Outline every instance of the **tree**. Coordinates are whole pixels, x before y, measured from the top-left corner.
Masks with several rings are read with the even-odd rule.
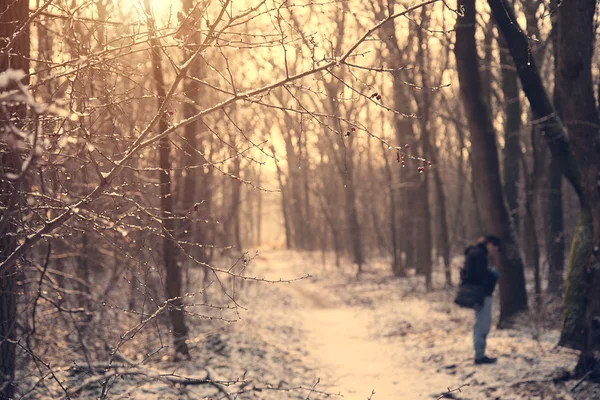
[[[499,267],[501,276],[500,285],[501,308],[499,326],[505,326],[511,318],[528,308],[523,265],[518,244],[510,216],[506,204],[501,182],[495,134],[488,108],[483,98],[475,38],[475,0],[458,0],[459,9],[464,9],[464,16],[457,20],[456,29],[455,58],[460,85],[460,90],[471,133],[471,154],[473,179],[477,189],[476,194],[478,203],[481,208],[483,222],[487,232],[497,235],[503,243],[503,250],[500,254]]]
[[[600,246],[600,193],[597,185],[600,160],[600,133],[597,129],[599,122],[594,100],[591,67],[594,38],[593,18],[596,1],[576,1],[563,3],[559,9],[556,23],[558,27],[557,50],[557,88],[559,96],[559,109],[570,134],[567,138],[564,126],[556,114],[541,80],[535,61],[530,58],[527,40],[516,22],[511,5],[488,1],[497,24],[505,38],[518,71],[523,89],[529,101],[535,117],[540,123],[542,134],[550,148],[553,158],[560,167],[563,174],[573,187],[579,199],[581,210],[580,220],[571,247],[568,283],[566,289],[563,325],[559,344],[582,350],[580,362],[586,360],[593,348],[598,346],[596,321],[600,313],[600,276],[597,250]],[[560,29],[568,25],[569,29]]]
[[[394,205],[393,217],[395,220],[391,227],[397,231],[393,234],[394,240],[393,248],[394,252],[392,269],[396,276],[402,277],[406,275],[406,268],[415,261],[414,238],[415,221],[407,210],[415,209],[417,195],[418,177],[414,170],[406,168],[404,151],[400,151],[401,167],[391,176],[396,178],[398,185],[391,188]],[[397,112],[393,117],[396,144],[401,148],[410,142],[416,144],[414,122],[414,118],[410,117],[411,111],[411,104],[407,85],[403,80],[402,72],[400,67],[401,63],[406,62],[411,47],[407,44],[403,47],[396,34],[396,21],[392,20],[383,25],[381,37],[388,51],[388,63],[396,67],[390,72],[393,78],[392,83],[392,97],[395,111]],[[376,19],[382,20],[387,13],[393,13],[396,2],[390,2],[387,9],[379,2],[372,1],[371,5]],[[404,253],[405,259],[401,258]]]
[[[600,192],[598,182],[600,175],[600,121],[594,95],[592,72],[592,63],[596,33],[594,19],[597,1],[593,0],[577,0],[562,4],[558,12],[557,21],[558,29],[556,86],[560,100],[560,116],[569,136],[581,174],[585,204],[582,208],[582,219],[578,232],[580,243],[578,248],[573,246],[572,257],[581,257],[582,265],[576,265],[573,258],[565,299],[565,319],[561,336],[561,343],[573,347],[578,346],[585,353],[595,347],[600,348],[600,341],[593,339],[599,335],[600,326],[594,322],[594,318],[600,316],[600,258]]]
[[[209,239],[209,227],[200,221],[210,214],[213,196],[211,183],[214,170],[197,167],[207,161],[205,155],[211,142],[203,137],[207,130],[203,119],[185,126],[182,141],[181,151],[185,169],[185,175],[179,192],[180,198],[179,205],[186,214],[185,225],[182,230],[185,237],[192,243],[206,244]],[[210,99],[205,88],[199,82],[206,78],[206,63],[198,58],[190,67],[190,76],[184,82],[184,93],[188,100],[183,106],[183,114],[184,118],[192,117],[196,112],[198,107],[208,103]],[[182,26],[179,33],[185,44],[184,49],[184,59],[189,59],[199,47],[202,41],[201,31],[193,28],[201,23],[203,8],[195,6],[193,0],[181,0],[183,14],[178,15],[182,20]],[[202,264],[204,276],[203,285],[207,285],[211,273],[207,265],[211,259],[209,250],[203,246],[185,246],[187,252]],[[184,257],[181,261],[188,272],[191,261]],[[204,299],[208,298],[204,289]]]
[[[547,211],[548,219],[546,231],[546,255],[548,262],[548,279],[547,292],[553,295],[563,297],[564,291],[565,238],[563,214],[563,198],[562,183],[563,179],[560,165],[556,158],[552,156],[549,163],[548,170],[548,193]],[[552,18],[551,39],[555,55],[554,60],[554,80],[556,83],[558,71],[558,59],[555,54],[558,54],[558,38],[557,13],[553,13]],[[553,106],[560,116],[560,104],[558,86],[555,83],[553,91]],[[556,0],[552,0],[552,6],[556,8]]]
[[[519,96],[518,77],[511,58],[502,36],[499,36],[498,41],[500,53],[500,59],[502,75],[502,83],[501,85],[504,98],[504,135],[503,162],[503,187],[510,213],[513,219],[516,231],[519,231],[519,219],[518,206],[519,194],[518,190],[520,163],[522,157],[521,152],[520,134],[521,126],[521,108]]]
[[[23,162],[19,144],[21,140],[16,132],[25,125],[26,109],[23,105],[10,107],[3,105],[0,109],[0,261],[3,262],[16,250],[17,242],[18,218],[21,198],[19,192],[24,184],[22,172]],[[19,269],[16,263],[12,263],[9,268],[0,272],[0,399],[11,399],[14,393],[13,381],[15,376],[17,326],[17,277]],[[27,85],[29,69],[29,48],[30,44],[28,19],[30,3],[26,0],[17,0],[10,2],[1,2],[0,10],[0,72],[10,69],[23,71],[23,83]],[[6,86],[0,85],[0,94],[8,90],[14,90],[16,86],[7,82]]]
[[[428,291],[433,288],[432,277],[432,245],[431,222],[431,213],[429,205],[429,173],[423,173],[424,169],[419,169],[421,175],[418,188],[419,200],[416,205],[420,219],[417,225],[419,231],[417,246],[417,271],[425,275],[425,286]],[[433,147],[431,141],[431,124],[432,95],[429,89],[431,85],[428,71],[429,66],[426,62],[425,53],[429,51],[422,27],[417,30],[417,49],[416,56],[422,89],[418,100],[420,115],[420,125],[422,148],[423,157],[431,158],[433,151]],[[426,9],[421,9],[421,25],[427,26],[429,21],[429,16]]]
[[[165,291],[167,296],[168,306],[173,332],[174,349],[176,358],[180,356],[189,357],[189,350],[186,342],[188,330],[185,322],[184,305],[182,299],[182,277],[180,264],[178,260],[179,249],[175,237],[175,216],[173,204],[173,193],[171,183],[171,172],[172,168],[170,139],[166,136],[161,138],[158,145],[159,159],[160,195],[163,238],[163,264],[165,271]],[[156,38],[154,22],[151,12],[149,0],[145,0],[145,7],[148,18],[148,26],[151,38],[150,40],[153,69],[153,77],[157,94],[158,109],[165,109],[165,115],[161,116],[159,123],[159,128],[162,133],[170,128],[167,121],[169,113],[165,108],[166,96],[160,52],[161,46],[160,41]]]

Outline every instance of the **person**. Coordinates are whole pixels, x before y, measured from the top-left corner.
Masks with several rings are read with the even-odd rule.
[[[493,235],[489,235],[480,239],[476,246],[470,246],[465,251],[466,258],[465,267],[462,273],[462,277],[463,282],[483,287],[484,296],[483,303],[475,311],[475,320],[473,328],[473,344],[475,352],[474,364],[491,364],[496,363],[497,359],[486,356],[485,352],[486,348],[487,336],[490,330],[492,313],[492,295],[496,285],[499,275],[497,269],[490,269],[488,257],[492,256],[495,260],[501,248],[501,243],[500,239]]]

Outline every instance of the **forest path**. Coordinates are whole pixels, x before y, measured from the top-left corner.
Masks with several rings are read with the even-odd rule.
[[[474,366],[471,332],[473,311],[459,308],[453,304],[454,289],[443,289],[444,275],[440,268],[433,276],[435,291],[425,292],[423,277],[392,278],[387,260],[371,261],[358,280],[355,276],[356,268],[348,264],[338,268],[322,261],[320,255],[286,251],[261,251],[251,265],[249,275],[275,280],[290,280],[309,275],[309,278],[278,284],[252,283],[256,303],[248,304],[253,332],[263,332],[263,339],[288,350],[300,362],[320,380],[315,390],[341,395],[332,397],[353,400],[367,400],[374,390],[373,400],[413,400],[436,399],[449,388],[463,387],[462,392],[452,394],[451,398],[464,400],[495,399],[531,399],[562,400],[570,398],[566,391],[574,382],[553,383],[553,377],[560,376],[562,369],[575,366],[576,353],[556,347],[559,330],[542,327],[549,322],[542,313],[526,315],[516,329],[497,330],[493,327],[488,340],[489,355],[498,357],[498,365]],[[574,399],[600,398],[583,392]],[[498,299],[495,295],[494,322],[498,317]],[[327,398],[316,391],[309,399]],[[299,398],[306,399],[306,393]]]
[[[415,352],[379,334],[379,323],[373,307],[351,304],[338,293],[344,290],[344,279],[354,279],[349,275],[331,279],[331,273],[336,271],[329,271],[329,279],[322,279],[319,265],[314,263],[317,258],[306,258],[292,257],[288,252],[267,252],[256,260],[255,271],[266,278],[288,280],[309,274],[313,277],[286,284],[277,284],[272,287],[282,295],[288,297],[293,305],[289,310],[300,317],[305,343],[300,344],[308,354],[306,362],[313,367],[321,382],[315,389],[341,395],[345,399],[368,399],[374,389],[373,400],[384,399],[404,400],[432,398],[444,391],[452,380],[445,374],[436,372],[436,363],[424,364],[418,356],[415,360]]]

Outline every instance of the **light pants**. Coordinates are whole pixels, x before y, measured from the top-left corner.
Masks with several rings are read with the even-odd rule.
[[[475,322],[473,328],[473,342],[475,353],[475,358],[477,359],[485,356],[486,342],[487,336],[490,330],[491,323],[492,297],[490,296],[484,298],[483,306],[480,309],[475,311]]]

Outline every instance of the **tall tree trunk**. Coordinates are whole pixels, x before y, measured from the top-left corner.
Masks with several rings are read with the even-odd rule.
[[[356,203],[356,193],[353,179],[349,175],[353,174],[351,168],[344,176],[344,194],[346,215],[352,250],[354,263],[357,265],[357,274],[360,274],[365,260],[364,257],[362,241],[361,228],[358,219],[358,213]]]
[[[513,220],[516,232],[519,232],[519,206],[518,201],[519,197],[518,188],[521,153],[520,133],[521,127],[521,109],[519,95],[518,76],[505,42],[504,38],[500,35],[498,39],[498,43],[500,50],[500,57],[502,76],[502,89],[504,100],[504,133],[505,143],[503,151],[503,186],[506,197],[508,208]]]
[[[233,230],[233,237],[232,239],[236,246],[239,254],[243,253],[242,241],[241,240],[241,223],[240,219],[241,197],[241,191],[242,183],[237,179],[231,179],[232,188],[231,197],[232,202],[230,211],[231,215],[231,222]],[[240,157],[235,157],[233,160],[233,175],[240,178],[241,172],[241,162]]]
[[[182,161],[184,168],[181,188],[179,192],[180,200],[179,205],[184,212],[186,217],[183,221],[185,228],[181,230],[184,238],[192,244],[184,247],[185,251],[189,253],[193,258],[201,262],[204,275],[208,276],[210,271],[206,264],[209,262],[208,246],[202,246],[208,244],[209,237],[207,225],[198,221],[208,219],[212,196],[212,188],[209,184],[211,171],[206,172],[202,166],[205,162],[206,147],[201,135],[207,130],[202,119],[185,126],[181,150]],[[186,79],[183,84],[184,92],[189,101],[183,103],[183,117],[187,119],[198,113],[197,107],[202,106],[206,101],[206,88],[191,79]],[[184,58],[188,59],[196,51],[202,40],[200,30],[194,28],[189,35],[182,36]],[[182,0],[182,9],[188,19],[185,23],[189,26],[201,23],[201,8],[195,6],[195,0]],[[190,68],[189,76],[202,80],[205,76],[206,65],[202,59],[197,59]],[[190,259],[186,256],[180,260],[186,271],[186,277],[189,276]],[[187,288],[190,284],[189,279],[186,279]]]
[[[16,141],[7,140],[9,117],[18,127],[27,112],[24,106],[18,106],[8,111],[14,113],[11,117],[0,113],[0,131],[5,132],[0,135],[0,262],[4,261],[15,251],[17,244],[17,218],[19,207],[19,190],[23,179],[9,180],[5,175],[9,173],[16,173],[21,170],[22,161]],[[0,399],[11,399],[14,394],[14,386],[16,350],[17,304],[17,277],[18,269],[16,262],[0,275]],[[0,41],[0,73],[10,68],[23,71],[29,74],[29,56],[30,50],[29,25],[24,25],[29,15],[29,2],[25,0],[16,0],[0,2],[0,37],[8,40],[12,47],[9,52],[6,48],[7,40]],[[12,36],[22,29],[18,37]],[[25,78],[24,84],[28,84],[28,78]],[[12,87],[7,88],[0,88],[1,92]]]
[[[306,234],[306,250],[313,250],[315,247],[315,240],[316,238],[313,232],[312,218],[310,202],[310,188],[309,184],[310,164],[310,157],[309,157],[307,141],[308,141],[308,136],[306,132],[302,135],[303,131],[301,128],[300,132],[300,136],[299,140],[301,149],[303,149],[301,160],[303,161],[301,165],[302,169],[301,170],[303,193],[303,200],[304,230]]]
[[[158,147],[159,156],[162,228],[163,232],[163,261],[166,277],[165,281],[168,306],[173,332],[175,359],[181,356],[189,357],[189,350],[186,342],[188,330],[185,321],[184,306],[181,296],[182,277],[181,269],[178,263],[178,248],[175,242],[175,224],[171,180],[170,139],[166,136],[160,140]],[[150,40],[153,69],[153,76],[156,88],[158,109],[162,107],[166,97],[160,53],[161,45],[155,34],[155,27],[150,8],[149,0],[145,0],[145,6],[148,17],[148,26],[151,38]],[[162,116],[159,123],[159,131],[164,131],[168,130],[167,116]]]
[[[416,198],[415,192],[416,174],[416,168],[411,172],[409,167],[396,169],[397,188],[394,193],[396,226],[397,233],[395,246],[398,252],[396,259],[399,263],[398,270],[401,275],[405,274],[406,267],[414,265],[415,258],[413,233],[414,227],[414,221],[408,210],[414,210]],[[382,26],[382,37],[389,52],[388,62],[392,65],[396,65],[406,59],[407,49],[402,49],[396,36],[395,19]],[[406,84],[403,81],[400,71],[394,71],[392,85],[394,110],[400,113],[411,114],[411,106]],[[406,144],[415,142],[414,125],[414,120],[394,113],[394,128],[397,146],[402,146]],[[393,12],[394,1],[392,2],[387,12]],[[376,18],[383,18],[385,14],[376,13]],[[402,260],[402,254],[406,256]]]
[[[481,65],[479,65],[480,75],[482,83],[482,93],[488,108],[491,114],[489,115],[493,115],[492,89],[494,78],[492,72],[492,66],[494,59],[493,55],[494,33],[494,24],[488,23],[485,27],[483,42],[483,57]]]
[[[284,221],[285,234],[286,238],[286,249],[290,250],[293,246],[292,247],[293,241],[292,232],[290,224],[290,218],[288,208],[289,201],[288,200],[287,186],[284,184],[283,177],[283,173],[277,162],[275,162],[277,173],[277,177],[280,189],[281,195],[281,205],[282,213]],[[271,148],[273,155],[275,154],[274,148]]]
[[[548,264],[548,283],[547,290],[550,294],[563,297],[564,291],[564,273],[565,251],[565,237],[564,233],[562,183],[562,174],[559,164],[552,155],[548,170],[548,200],[547,205],[548,225],[546,231],[546,253]],[[557,81],[558,63],[558,36],[557,13],[553,13],[552,18],[552,28],[551,35],[553,47],[555,55],[554,60],[554,81]],[[554,107],[559,116],[561,115],[560,107],[559,92],[556,85],[554,85],[553,98]],[[552,0],[552,8],[557,6],[557,0]]]
[[[556,161],[552,158],[549,165],[548,172],[548,182],[549,180],[547,209],[548,221],[546,241],[546,255],[548,262],[548,277],[547,292],[556,296],[563,296],[564,290],[564,275],[565,247],[564,224],[563,219],[562,176],[559,166]]]
[[[301,167],[301,160],[294,145],[294,133],[293,129],[282,131],[282,136],[284,140],[286,151],[287,177],[287,183],[288,195],[287,200],[289,201],[288,210],[290,229],[293,234],[293,246],[298,249],[305,249],[306,240],[308,235],[305,231],[305,223],[302,190],[302,185],[300,169]],[[295,120],[287,114],[284,114],[285,121],[287,126],[299,129]],[[297,144],[301,147],[301,142]]]
[[[421,172],[421,177],[418,188],[418,192],[420,201],[417,204],[420,210],[419,214],[422,219],[417,223],[420,233],[418,236],[418,260],[417,271],[421,271],[425,277],[425,286],[428,291],[432,289],[432,246],[431,219],[431,213],[429,205],[429,172],[425,173]],[[420,75],[421,85],[424,89],[420,91],[420,111],[421,117],[420,122],[421,140],[423,152],[423,157],[430,159],[433,152],[430,136],[431,136],[430,129],[431,91],[427,89],[430,85],[425,54],[427,50],[427,40],[424,40],[424,29],[417,29],[417,38],[418,48],[416,56]],[[427,8],[422,8],[421,13],[421,24],[428,25],[428,19]]]
[[[461,93],[471,133],[471,154],[473,179],[477,189],[476,194],[479,204],[483,211],[482,216],[487,231],[498,236],[503,241],[503,250],[500,254],[498,265],[501,274],[500,285],[500,295],[501,305],[499,327],[505,326],[513,316],[528,309],[523,264],[511,219],[506,206],[501,182],[495,134],[488,108],[483,100],[475,38],[475,0],[458,0],[459,7],[464,7],[464,17],[457,19],[455,53]]]
[[[446,200],[441,175],[440,168],[435,165],[434,164],[433,170],[434,181],[436,189],[436,196],[439,213],[439,239],[441,243],[438,247],[441,251],[441,255],[444,263],[444,268],[445,282],[446,286],[452,286],[451,263],[451,252],[449,234]],[[437,160],[436,152],[432,151],[430,158],[433,163],[435,164]],[[430,147],[434,148],[431,144]]]
[[[539,311],[541,304],[541,282],[540,259],[540,251],[538,238],[535,221],[534,210],[536,204],[539,181],[540,170],[545,163],[542,157],[543,152],[540,149],[540,144],[537,138],[537,126],[531,126],[532,165],[532,170],[528,171],[525,158],[521,157],[523,164],[523,171],[525,178],[525,184],[526,188],[525,195],[525,214],[523,234],[525,245],[525,257],[528,267],[533,269],[534,273],[534,286],[536,307]]]
[[[454,216],[453,223],[452,242],[454,248],[459,240],[457,236],[460,235],[462,239],[467,236],[467,231],[465,222],[463,216],[463,201],[468,178],[465,169],[463,157],[463,153],[465,148],[465,135],[464,131],[458,122],[455,122],[455,127],[458,138],[458,145],[460,153],[460,157],[458,159],[457,173],[458,185],[459,185],[456,202],[456,210]],[[477,206],[475,204],[475,219],[480,222],[480,218]],[[470,154],[467,159],[470,160]],[[459,227],[463,229],[459,231]]]
[[[379,184],[376,179],[376,175],[372,160],[372,148],[371,144],[372,138],[369,137],[367,147],[367,161],[368,173],[371,178],[368,189],[369,193],[368,197],[369,207],[368,212],[373,226],[373,230],[377,239],[377,249],[380,254],[385,254],[389,249],[389,247],[384,234],[381,229],[381,226],[378,215],[379,210],[377,206],[379,199],[376,199],[376,193],[375,186]]]
[[[261,245],[262,210],[262,190],[257,190],[257,219],[255,236],[256,240],[256,245],[257,247]],[[262,184],[261,179],[262,173],[262,169],[259,168],[258,172],[257,181],[257,186],[260,188]]]
[[[591,222],[591,226],[587,227],[582,226],[577,230],[581,241],[578,248],[573,247],[572,257],[585,257],[586,261],[571,265],[565,301],[565,322],[561,336],[561,343],[570,345],[579,344],[584,353],[592,351],[593,346],[600,350],[600,340],[593,340],[594,337],[600,338],[600,327],[593,327],[593,318],[600,317],[600,261],[599,257],[600,237],[600,188],[598,183],[600,176],[600,119],[594,96],[592,65],[595,37],[594,15],[596,10],[596,0],[575,0],[562,4],[557,15],[558,33],[556,86],[559,93],[561,118],[567,129],[580,169],[586,206],[582,211],[583,218]]]
[[[344,210],[346,226],[346,231],[349,237],[349,249],[353,257],[353,261],[357,266],[357,276],[362,272],[362,267],[365,261],[363,244],[362,231],[358,218],[357,199],[355,185],[354,162],[354,153],[352,145],[355,136],[345,137],[341,134],[336,136],[339,151],[337,153],[332,140],[328,141],[332,154],[330,154],[334,161],[338,172],[340,176],[342,185],[344,202]],[[340,92],[340,87],[336,84],[326,84],[325,89],[328,97],[331,113],[335,119],[335,125],[338,132],[344,132],[341,122],[342,116],[337,102],[335,101]]]
[[[593,322],[600,314],[600,278],[598,256],[595,248],[600,248],[600,193],[597,186],[600,158],[600,134],[597,130],[598,118],[593,92],[591,68],[591,57],[593,53],[594,37],[593,19],[596,2],[588,0],[577,0],[563,3],[558,11],[558,71],[556,84],[560,93],[560,110],[569,132],[568,139],[561,122],[554,111],[541,80],[535,61],[530,59],[527,40],[515,21],[514,12],[509,4],[498,4],[494,1],[488,1],[494,17],[506,40],[518,70],[522,86],[529,100],[536,119],[543,121],[542,130],[554,158],[561,168],[562,173],[577,193],[581,207],[581,217],[572,244],[562,332],[559,344],[583,350],[582,360],[593,344]],[[570,29],[559,29],[563,25]]]
[[[385,144],[381,141],[382,152],[385,164],[385,173],[389,195],[390,218],[389,219],[391,239],[392,255],[392,271],[395,277],[402,277],[406,276],[406,272],[402,260],[401,250],[398,244],[397,215],[398,210],[396,208],[397,202],[395,197],[397,196],[393,186],[393,174],[387,154]]]

